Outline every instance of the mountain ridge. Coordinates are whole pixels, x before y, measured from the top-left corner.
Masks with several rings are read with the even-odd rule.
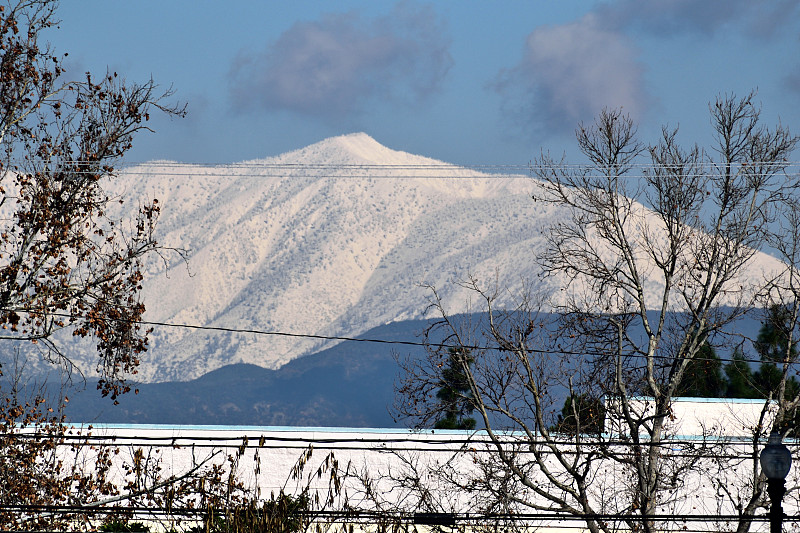
[[[299,357],[329,348],[336,342],[310,336],[356,336],[372,328],[399,321],[423,319],[429,293],[420,284],[435,285],[452,314],[472,311],[471,293],[454,282],[472,275],[502,290],[498,306],[510,305],[526,285],[546,294],[558,294],[563,285],[559,277],[543,279],[534,259],[546,244],[546,227],[567,215],[563,210],[530,199],[536,180],[526,175],[490,174],[387,148],[362,132],[323,140],[307,147],[268,158],[227,165],[195,165],[155,162],[125,169],[109,192],[126,200],[117,216],[128,217],[142,198],[157,198],[163,207],[156,237],[166,249],[184,249],[189,263],[154,256],[145,263],[143,300],[147,308],[144,320],[216,328],[211,330],[156,326],[136,379],[143,382],[190,381],[227,364],[246,363],[274,370]],[[91,374],[95,353],[86,343],[74,352],[82,369]],[[768,267],[776,261],[760,254],[753,273]],[[657,280],[649,280],[648,290],[657,291]],[[232,330],[260,331],[265,333],[243,333]]]
[[[120,396],[118,406],[98,396],[93,382],[70,392],[70,400],[64,412],[68,420],[74,423],[127,423],[150,424],[345,427],[403,427],[410,423],[394,411],[398,385],[404,378],[401,361],[412,363],[420,362],[426,355],[424,347],[371,342],[367,340],[404,341],[415,338],[431,321],[416,320],[396,322],[374,328],[359,337],[363,342],[345,342],[315,353],[299,357],[274,370],[247,363],[234,363],[220,367],[193,380],[185,381],[136,384],[139,393]],[[735,338],[755,339],[761,326],[759,321],[751,317],[728,325],[725,336],[716,339],[719,357],[729,360],[740,346]],[[485,327],[485,316],[480,313],[473,315],[457,315],[451,318],[458,323]],[[555,407],[560,407],[568,392],[563,382],[549,384]],[[554,315],[538,317],[555,334],[558,323]],[[565,374],[575,362],[564,359]],[[744,346],[747,356],[754,359],[750,346]]]

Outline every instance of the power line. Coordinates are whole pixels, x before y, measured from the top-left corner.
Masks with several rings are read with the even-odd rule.
[[[557,161],[553,163],[537,163],[533,161],[522,163],[492,163],[460,164],[441,161],[398,163],[308,163],[302,162],[298,163],[269,161],[274,158],[226,163],[212,163],[184,162],[165,160],[138,161],[126,161],[118,167],[122,170],[134,167],[172,167],[227,168],[352,168],[425,169],[523,169],[540,168],[544,169],[563,168],[598,168],[590,163],[573,163]],[[733,163],[732,167],[762,166],[780,168],[800,167],[800,161],[753,160],[743,162]],[[623,167],[630,169],[678,168],[677,165],[650,163],[630,163]],[[58,164],[93,165],[99,164],[93,161],[79,160],[62,160]],[[39,159],[12,160],[10,164],[45,163],[49,161]],[[721,161],[706,161],[696,166],[714,167],[728,164]]]
[[[439,432],[439,438],[434,438],[436,430],[409,430],[408,436],[352,437],[305,437],[302,433],[321,433],[326,431],[298,428],[291,430],[292,436],[268,435],[285,431],[271,431],[267,428],[224,429],[226,436],[203,434],[216,431],[210,430],[170,426],[170,430],[181,430],[181,435],[138,435],[98,434],[95,430],[124,429],[109,425],[93,426],[84,433],[53,434],[39,431],[0,432],[0,438],[13,438],[23,440],[61,440],[90,446],[94,443],[107,443],[113,446],[129,446],[146,445],[151,447],[178,448],[185,446],[204,447],[196,443],[206,443],[206,447],[242,449],[286,448],[288,443],[299,443],[304,450],[311,444],[316,449],[372,451],[440,451],[453,452],[456,445],[463,452],[485,452],[494,453],[493,446],[539,445],[576,446],[575,439],[567,438],[562,435],[555,435],[549,439],[539,438],[532,440],[520,431],[509,431],[493,430],[497,438],[492,439],[485,430],[477,430],[465,436]],[[638,444],[614,435],[581,435],[580,446],[590,448],[632,447],[636,446],[668,449],[675,451],[677,446],[686,447],[685,453],[692,457],[706,457],[740,459],[753,458],[749,452],[744,455],[719,453],[720,447],[739,448],[753,448],[753,437],[718,437],[708,436],[695,439],[678,436],[655,442],[643,441]],[[392,448],[375,447],[388,444],[421,445],[405,448]],[[550,450],[543,447],[540,453],[549,454]],[[359,433],[359,428],[354,428],[351,433]],[[522,455],[531,450],[519,450]],[[516,434],[518,438],[512,438],[511,433]],[[623,452],[615,455],[630,455]]]
[[[236,328],[220,326],[205,326],[192,324],[149,321],[142,321],[136,322],[142,325],[163,327],[193,329],[193,330],[289,337],[294,338],[307,338],[321,340],[399,345],[429,348],[454,348],[483,351],[490,351],[507,352],[512,350],[501,346],[457,344],[399,340],[378,339],[373,338],[294,333],[243,328]],[[524,347],[525,351],[534,354],[542,354],[584,357],[612,357],[617,355],[612,352],[580,351],[572,351],[559,348],[555,349]],[[620,356],[624,358],[631,358],[646,359],[650,357],[657,360],[676,360],[675,356],[655,354],[649,356],[641,353],[627,353]],[[700,361],[711,361],[732,362],[738,360],[731,357],[718,357],[716,359],[707,357],[694,357],[693,360]],[[763,361],[744,358],[742,360],[748,363],[759,363]],[[788,361],[789,365],[800,364],[800,361]]]
[[[255,161],[249,162],[217,164],[204,164],[150,161],[142,163],[127,163],[115,169],[113,173],[134,176],[156,175],[177,177],[276,178],[386,178],[409,179],[421,178],[470,179],[506,176],[518,177],[529,176],[538,171],[590,172],[586,176],[601,178],[605,176],[590,165],[573,163],[539,164],[535,163],[519,164],[489,164],[457,165],[446,163],[411,163],[405,164],[359,163],[275,163]],[[771,172],[774,168],[788,171],[800,168],[800,162],[753,161],[735,166],[753,173],[752,167],[759,167],[758,172]],[[618,178],[637,179],[648,177],[647,171],[670,169],[668,165],[655,165],[651,163],[629,164],[630,171],[619,174]],[[708,163],[705,170],[679,174],[686,177],[702,177],[713,173],[712,168],[724,165],[721,163]],[[58,164],[93,165],[97,163],[80,161],[65,161]],[[92,170],[73,170],[68,172],[79,174],[97,174]],[[434,174],[416,174],[421,172]],[[415,173],[401,173],[406,171]]]
[[[452,348],[485,351],[510,352],[513,348],[500,346],[459,344],[401,340],[394,340],[374,338],[327,335],[264,330],[249,328],[240,328],[157,321],[106,318],[113,321],[139,324],[145,326],[185,329],[223,333],[248,334],[259,336],[277,336],[282,337],[333,341],[367,343],[448,349]],[[586,350],[578,351],[567,350],[560,348],[537,348],[525,346],[523,351],[533,354],[573,356],[578,357],[617,357],[616,353]],[[654,354],[650,355],[639,353],[625,353],[620,356],[626,359],[645,359],[650,358],[658,360],[674,361],[676,356]],[[700,361],[710,361],[733,362],[739,360],[732,357],[721,357],[713,358],[696,356],[691,360]],[[48,315],[69,318],[74,316],[68,313],[48,313]],[[740,360],[749,363],[759,363],[763,361],[744,358]],[[796,360],[785,363],[791,365],[800,364],[800,360]],[[25,310],[12,310],[19,313]]]
[[[768,514],[758,514],[743,516],[739,514],[653,514],[645,516],[640,514],[602,513],[570,513],[554,511],[526,512],[495,512],[491,513],[461,512],[422,512],[384,511],[353,509],[333,510],[298,510],[296,516],[312,519],[325,519],[335,521],[357,521],[361,523],[374,524],[390,522],[427,524],[431,521],[466,522],[488,523],[501,522],[532,522],[581,521],[592,520],[616,522],[640,522],[646,520],[656,522],[736,522],[743,519],[755,521],[769,521]],[[12,511],[31,513],[95,515],[116,512],[139,513],[155,516],[205,516],[210,509],[198,507],[163,507],[139,505],[98,505],[90,503],[84,504],[16,504],[0,504],[0,511],[7,512]],[[783,519],[787,521],[800,521],[800,515],[784,515]],[[219,513],[224,516],[224,509],[214,509]]]

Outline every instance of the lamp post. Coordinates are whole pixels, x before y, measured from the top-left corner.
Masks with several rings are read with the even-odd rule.
[[[761,467],[768,480],[767,490],[771,503],[769,514],[770,526],[770,533],[781,533],[783,516],[782,501],[785,491],[785,479],[790,469],[792,460],[790,451],[782,442],[781,434],[777,431],[773,431],[770,435],[768,443],[761,452],[760,457]]]

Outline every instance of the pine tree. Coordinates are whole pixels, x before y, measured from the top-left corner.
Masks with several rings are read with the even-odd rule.
[[[476,425],[476,420],[468,416],[473,412],[472,392],[464,366],[472,366],[473,358],[466,349],[450,348],[447,355],[447,365],[443,368],[440,378],[440,387],[437,393],[442,418],[438,419],[434,425],[435,429],[474,429]]]
[[[790,308],[784,305],[775,304],[769,307],[767,319],[763,321],[756,340],[753,344],[762,361],[758,371],[754,375],[755,385],[759,392],[759,397],[765,398],[776,391],[782,378],[782,370],[777,366],[787,360],[794,361],[797,357],[797,341],[793,339],[792,333],[794,328]],[[786,398],[794,397],[800,389],[800,384],[793,375],[787,379],[785,395]]]
[[[756,340],[753,344],[762,361],[777,363],[784,361],[788,353],[789,359],[794,360],[797,355],[797,341],[793,340],[792,345],[788,346],[793,327],[790,308],[784,305],[774,304],[769,309],[767,319],[763,321]]]
[[[725,368],[725,372],[727,380],[727,389],[724,397],[733,398],[756,398],[760,397],[759,391],[754,385],[756,381],[750,365],[741,350],[737,349],[734,353],[732,360]]]
[[[726,385],[722,370],[722,363],[714,348],[707,341],[700,348],[696,355],[688,364],[683,378],[677,391],[678,396],[713,398],[722,397],[726,391]]]
[[[600,398],[594,397],[587,394],[574,394],[566,398],[561,413],[558,417],[558,421],[552,430],[559,432],[570,434],[597,434],[602,433],[604,426],[605,414],[605,408]]]

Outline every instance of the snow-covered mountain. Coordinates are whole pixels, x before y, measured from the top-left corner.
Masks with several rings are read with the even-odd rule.
[[[205,166],[158,162],[130,168],[123,173],[115,190],[133,210],[140,198],[158,198],[162,208],[158,237],[162,246],[185,249],[189,262],[152,260],[147,267],[144,297],[148,321],[316,335],[354,336],[376,326],[400,320],[421,318],[428,294],[420,282],[438,286],[453,312],[470,311],[469,293],[452,283],[471,274],[515,291],[525,282],[550,283],[539,288],[556,291],[557,281],[540,281],[534,257],[544,242],[542,230],[560,216],[556,209],[529,199],[535,182],[527,175],[493,175],[386,148],[362,132],[325,140],[303,149],[270,158],[233,165]],[[313,339],[156,326],[138,378],[144,381],[188,380],[231,363],[248,363],[274,369],[297,357],[325,348],[331,342]],[[760,255],[758,261],[767,266],[775,261]]]

